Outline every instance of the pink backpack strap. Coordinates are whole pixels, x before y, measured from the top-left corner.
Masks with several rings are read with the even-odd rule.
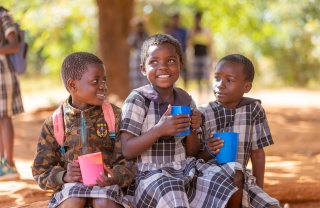
[[[53,122],[54,136],[56,140],[60,146],[63,146],[64,136],[64,127],[63,112],[63,108],[61,104],[59,107],[59,108],[54,111],[53,116]]]
[[[54,111],[53,116],[53,122],[54,136],[56,140],[61,147],[63,147],[64,137],[64,129],[63,110],[63,106],[61,105],[60,104],[59,108]],[[109,132],[109,135],[110,139],[114,139],[115,137],[115,117],[113,109],[111,104],[105,101],[102,105],[103,115],[104,113],[104,118],[107,123]]]
[[[115,117],[113,109],[111,104],[105,101],[104,101],[102,105],[102,109],[104,114],[104,118],[107,123],[109,132],[109,135],[110,139],[114,139],[116,135],[115,134]]]

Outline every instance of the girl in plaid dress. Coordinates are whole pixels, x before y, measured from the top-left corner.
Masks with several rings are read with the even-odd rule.
[[[237,159],[237,163],[241,164],[242,170],[245,176],[242,193],[239,194],[240,200],[242,199],[242,207],[252,207],[256,208],[273,207],[279,207],[279,202],[275,199],[271,197],[263,191],[263,187],[265,163],[265,156],[263,148],[273,144],[264,109],[261,105],[259,100],[243,97],[243,93],[248,93],[251,89],[254,76],[254,68],[252,62],[244,56],[237,54],[233,54],[225,57],[220,60],[217,65],[214,76],[214,93],[216,100],[203,105],[198,108],[203,115],[205,120],[204,125],[204,135],[209,135],[206,144],[208,151],[201,152],[201,157],[207,161],[216,163],[216,159],[212,159],[211,155],[213,156],[218,153],[223,144],[223,140],[219,138],[212,138],[212,135],[217,132],[226,132],[230,131],[239,133],[239,143]],[[253,170],[252,174],[246,167],[250,158],[251,158]]]
[[[176,39],[169,35],[157,34],[147,39],[143,44],[141,70],[152,84],[133,90],[123,104],[122,112],[121,138],[124,157],[133,159],[137,163],[138,171],[135,182],[128,187],[128,197],[135,207],[172,207],[189,208],[224,207],[232,195],[237,189],[228,173],[236,167],[230,166],[220,167],[194,158],[198,155],[201,143],[196,131],[192,131],[188,137],[171,136],[191,128],[198,129],[202,120],[198,111],[193,109],[191,119],[186,115],[180,115],[170,116],[171,105],[189,106],[196,110],[196,106],[190,95],[183,90],[174,86],[183,68],[183,62],[181,46]]]
[[[12,18],[9,14],[8,10],[0,6],[0,151],[1,155],[0,168],[0,181],[5,180],[11,180],[20,178],[18,173],[13,160],[14,135],[14,131],[12,123],[11,117],[24,112],[24,110],[20,90],[19,81],[17,75],[14,70],[11,63],[9,61],[8,56],[9,54],[16,53],[19,49],[17,32],[14,25]]]
[[[136,172],[136,167],[133,163],[128,161],[123,157],[121,147],[121,141],[119,136],[121,109],[110,103],[113,112],[107,115],[114,116],[115,128],[114,134],[110,134],[110,130],[104,116],[102,105],[105,101],[107,88],[106,83],[106,71],[103,62],[93,54],[84,52],[78,52],[68,55],[62,65],[61,75],[65,86],[70,95],[62,106],[63,111],[64,137],[63,145],[59,145],[55,136],[54,131],[57,127],[57,123],[53,123],[53,116],[51,116],[44,122],[37,146],[37,150],[32,167],[32,173],[34,178],[42,189],[54,191],[49,203],[49,207],[87,207],[87,206],[112,208],[117,207],[124,207],[128,208],[132,206],[125,196],[124,189],[134,180]],[[82,178],[79,165],[76,161],[81,154],[91,153],[102,152],[106,172],[101,174],[103,181],[96,178],[97,185],[87,186],[82,183]],[[80,134],[81,131],[80,124],[85,118],[86,142],[83,143]]]
[[[140,69],[140,65],[141,57],[140,58],[141,52],[141,48],[143,41],[149,37],[145,29],[144,23],[141,21],[139,21],[136,26],[136,31],[132,32],[129,36],[127,41],[130,47],[130,71],[129,73],[131,90],[142,86],[148,84],[148,81],[146,77],[141,73]]]

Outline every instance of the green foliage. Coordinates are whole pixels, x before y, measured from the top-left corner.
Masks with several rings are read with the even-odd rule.
[[[53,1],[45,0],[29,0],[27,1],[13,0],[4,4],[11,12],[15,20],[20,23],[21,27],[28,32],[26,39],[29,44],[27,75],[57,75],[60,69],[61,64],[65,56],[76,51],[83,51],[96,52],[97,46],[97,20],[96,15],[97,9],[94,0],[83,0],[79,1],[75,0],[57,0]]]
[[[320,0],[280,0],[276,1],[260,0],[227,0],[223,1],[201,0],[136,0],[135,12],[137,17],[145,20],[148,31],[152,34],[162,32],[162,26],[169,21],[169,16],[176,12],[180,12],[182,25],[190,29],[193,24],[193,13],[198,10],[203,11],[202,24],[213,32],[214,50],[218,59],[227,54],[234,53],[242,53],[251,59],[256,67],[257,75],[255,83],[266,86],[294,86],[320,88],[320,72],[319,68],[320,64]],[[97,48],[98,31],[97,26],[97,10],[95,0],[57,0],[53,1],[47,0],[30,0],[26,1],[14,0],[4,0],[3,5],[12,11],[14,17],[27,32],[27,40],[30,46],[28,58],[28,75],[57,75],[63,58],[69,53],[82,50],[95,52]]]
[[[320,13],[319,0],[283,0],[279,1],[233,0],[220,1],[204,0],[168,0],[164,1],[146,0],[141,0],[138,5],[142,8],[147,4],[152,5],[154,12],[147,15],[143,13],[143,9],[137,10],[138,14],[144,17],[147,21],[147,26],[154,25],[165,19],[174,12],[179,12],[182,17],[181,24],[187,28],[191,28],[193,24],[193,13],[198,10],[203,11],[203,18],[202,22],[205,27],[211,29],[215,45],[214,49],[218,59],[227,54],[234,53],[240,53],[250,58],[254,63],[258,75],[255,82],[267,86],[281,86],[320,87],[319,81],[320,77],[320,73],[319,69],[320,63],[320,26]]]

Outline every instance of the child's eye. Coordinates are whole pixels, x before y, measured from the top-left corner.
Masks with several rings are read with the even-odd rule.
[[[214,80],[218,81],[222,78],[219,77],[214,77]]]
[[[175,60],[173,59],[171,59],[167,62],[170,63],[175,63]]]
[[[152,65],[157,64],[157,61],[155,60],[150,60],[149,64],[150,63]]]

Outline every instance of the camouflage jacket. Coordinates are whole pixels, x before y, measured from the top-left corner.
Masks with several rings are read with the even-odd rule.
[[[46,119],[42,127],[41,133],[38,140],[37,149],[32,166],[32,173],[34,178],[42,189],[51,189],[55,191],[60,190],[63,184],[62,177],[67,168],[67,163],[78,159],[78,157],[81,153],[82,149],[80,135],[80,121],[81,111],[70,106],[67,100],[63,105],[65,136],[64,142],[65,154],[60,153],[60,146],[54,137],[53,124],[52,116]],[[126,160],[122,153],[119,128],[121,119],[121,109],[118,107],[112,104],[116,120],[116,139],[110,139],[109,136],[108,129],[101,106],[95,106],[84,111],[84,114],[86,118],[87,146],[87,153],[102,152],[105,165],[112,168],[113,173],[119,180],[119,186],[124,187],[128,186],[135,178],[137,171],[135,164],[131,161]],[[103,126],[104,131],[101,131],[101,126]]]

